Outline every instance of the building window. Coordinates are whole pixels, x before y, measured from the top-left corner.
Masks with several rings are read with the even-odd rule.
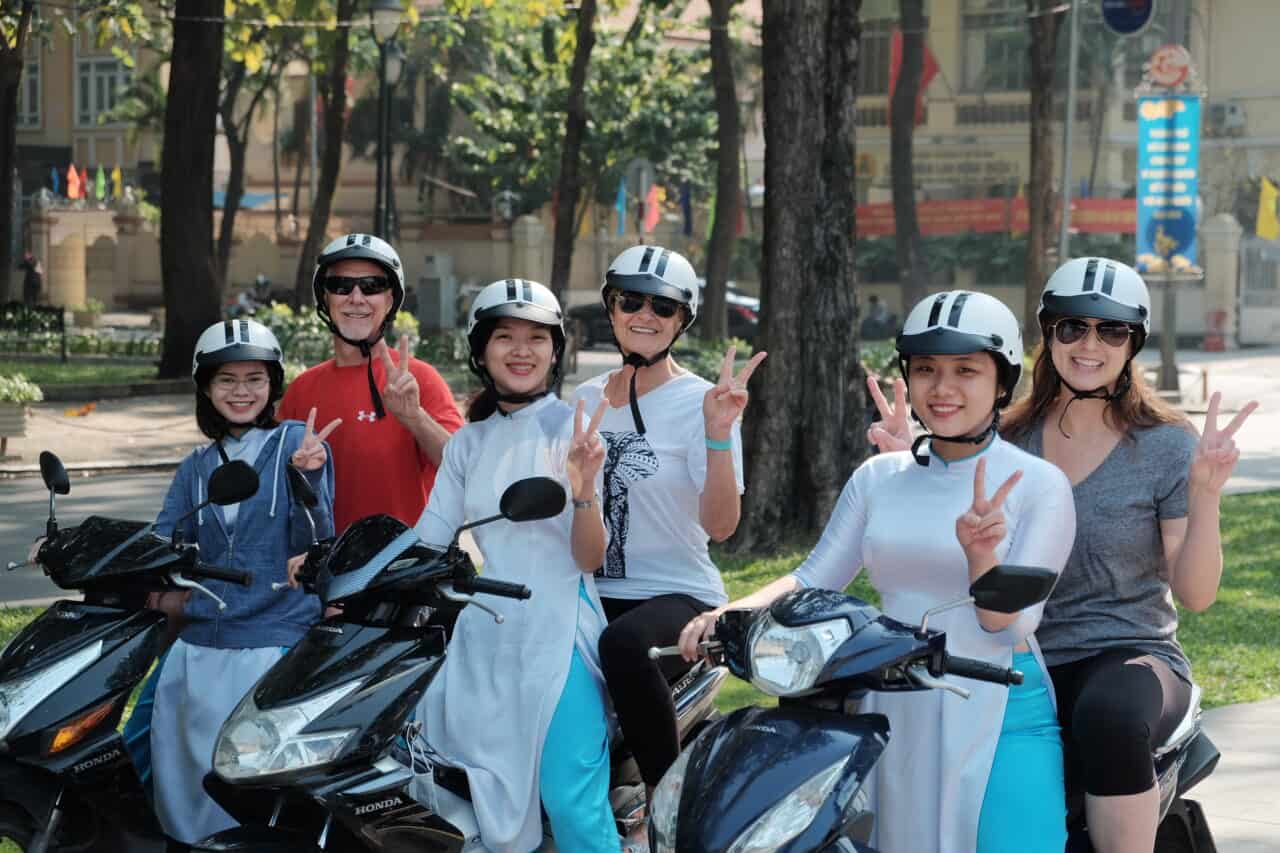
[[[99,125],[100,117],[115,107],[123,91],[131,81],[131,71],[116,59],[80,59],[77,64],[77,124],[81,127],[90,127]]]
[[[24,63],[19,91],[17,117],[17,128],[22,129],[35,129],[40,127],[41,119],[40,104],[41,87],[40,70],[40,64],[38,60],[27,59]]]
[[[962,21],[963,88],[968,91],[1026,91],[1030,88],[1029,41],[1025,0],[963,0]]]

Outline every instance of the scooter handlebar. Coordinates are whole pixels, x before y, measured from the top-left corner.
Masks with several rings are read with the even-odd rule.
[[[531,598],[531,592],[529,588],[523,585],[488,579],[479,576],[454,581],[454,589],[459,592],[470,594],[480,593],[524,600]]]
[[[197,561],[194,567],[189,569],[183,573],[189,577],[225,581],[247,587],[251,585],[252,576],[249,572],[223,568]]]
[[[948,655],[945,662],[945,672],[956,676],[1003,685],[1020,685],[1023,681],[1023,672],[991,664],[984,661]]]

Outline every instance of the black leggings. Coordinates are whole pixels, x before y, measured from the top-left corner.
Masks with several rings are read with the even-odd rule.
[[[1082,779],[1085,792],[1097,796],[1133,795],[1149,790],[1155,782],[1152,750],[1165,742],[1186,713],[1192,688],[1162,658],[1133,649],[1116,649],[1049,669],[1056,691],[1060,724],[1065,748],[1067,791],[1078,787]]]
[[[713,608],[690,596],[670,594],[646,600],[602,599],[608,623],[599,640],[601,665],[626,744],[636,760],[645,784],[655,787],[679,753],[676,719],[669,685],[692,666],[679,657],[664,657],[654,662],[647,657],[650,646],[669,646],[675,644],[682,629],[694,617]]]

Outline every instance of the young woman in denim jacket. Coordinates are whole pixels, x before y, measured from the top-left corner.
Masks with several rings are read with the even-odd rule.
[[[198,544],[203,562],[253,573],[249,587],[210,581],[207,587],[227,604],[224,610],[206,594],[170,593],[161,608],[182,621],[177,640],[155,670],[126,733],[136,760],[145,763],[148,744],[156,813],[166,834],[187,845],[236,823],[203,792],[202,779],[210,769],[214,742],[221,724],[248,690],[322,615],[318,599],[272,585],[289,581],[289,563],[300,560],[311,540],[311,528],[290,493],[285,466],[291,464],[303,471],[320,501],[312,512],[318,537],[332,535],[333,467],[323,440],[340,423],[335,420],[316,435],[313,422],[274,421],[274,408],[283,391],[282,353],[273,333],[253,320],[234,320],[210,326],[199,339],[193,363],[197,423],[212,443],[191,453],[177,471],[156,524],[157,532]],[[206,498],[208,478],[220,466],[236,458],[250,464],[260,477],[257,494],[237,505],[208,507],[177,524],[178,520]]]

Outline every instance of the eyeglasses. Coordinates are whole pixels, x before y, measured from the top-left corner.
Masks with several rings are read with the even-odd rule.
[[[1112,347],[1119,347],[1125,344],[1134,330],[1130,325],[1117,321],[1105,321],[1093,324],[1077,318],[1068,318],[1056,322],[1051,327],[1058,342],[1065,345],[1076,343],[1087,336],[1090,329],[1094,329],[1099,340]]]
[[[240,385],[252,392],[260,392],[268,386],[270,381],[268,376],[262,375],[252,376],[242,381],[233,376],[224,374],[215,376],[211,383],[216,390],[223,393],[233,393]]]
[[[363,295],[368,296],[375,295],[386,291],[392,287],[388,278],[384,276],[361,276],[357,277],[337,276],[326,276],[323,280],[323,287],[329,293],[344,296],[350,295],[354,288],[358,287]]]
[[[624,314],[634,314],[638,312],[648,303],[654,315],[664,319],[674,317],[682,303],[667,297],[627,292],[623,292],[615,296],[614,303]]]

